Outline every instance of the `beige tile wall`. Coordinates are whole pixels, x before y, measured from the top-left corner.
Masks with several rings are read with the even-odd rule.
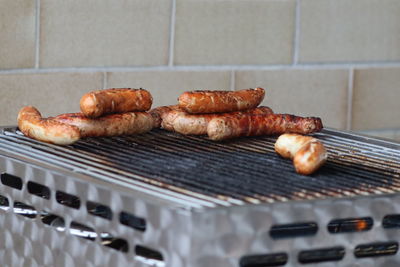
[[[295,0],[263,1],[201,0],[177,0],[176,4],[175,53],[174,62],[179,65],[210,64],[290,64],[291,60],[294,26]]]
[[[267,97],[263,104],[270,105],[275,111],[310,116],[320,116],[328,127],[358,131],[387,138],[400,140],[400,34],[400,0],[166,0],[90,0],[74,1],[48,0],[0,0],[0,125],[15,124],[17,111],[24,105],[36,105],[45,116],[77,111],[80,96],[90,90],[112,87],[142,87],[150,90],[154,98],[154,106],[174,104],[178,95],[185,90],[204,89],[229,90],[260,86],[267,88]]]
[[[299,53],[301,62],[338,62],[371,61],[400,61],[400,36],[399,32],[400,18],[400,1],[396,0],[320,0],[302,0],[300,7],[301,11],[300,36],[300,49]]]
[[[19,0],[15,0],[11,1],[7,0],[0,0],[0,69],[27,68],[31,68],[35,67],[35,31],[36,27],[35,22],[36,10],[35,1]]]

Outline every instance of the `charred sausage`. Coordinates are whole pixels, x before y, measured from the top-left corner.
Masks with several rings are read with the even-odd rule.
[[[257,107],[262,101],[265,95],[265,90],[262,88],[256,88],[254,89],[248,89],[236,91],[192,91],[181,94],[178,99],[179,106],[189,113],[197,114],[198,113],[218,113],[240,111]]]
[[[82,113],[74,113],[62,114],[52,118],[55,121],[76,127],[79,129],[82,137],[114,136],[125,135],[139,134],[147,132],[153,128],[154,122],[153,118],[148,112],[131,112],[127,113],[113,114],[93,119],[85,117]]]
[[[293,163],[296,171],[301,174],[308,175],[314,172],[322,166],[326,162],[328,155],[326,150],[323,144],[317,139],[309,136],[305,136],[297,134],[282,134],[277,140],[275,144],[275,151],[280,155],[285,158],[293,159]]]
[[[286,133],[297,133],[306,134],[319,131],[323,128],[323,126],[320,118],[310,117],[305,118],[287,114],[252,115],[247,114],[243,114],[235,117],[215,118],[210,121],[207,128],[207,134],[211,140],[221,140],[244,136],[274,135]]]
[[[50,119],[44,119],[36,108],[31,106],[26,106],[21,109],[18,114],[18,126],[21,132],[25,135],[29,137],[41,141],[61,145],[68,145],[73,143],[80,139],[81,135],[79,130],[76,126],[64,124],[64,123]]]
[[[203,135],[207,134],[207,128],[208,124],[212,119],[217,118],[221,118],[234,117],[243,114],[271,114],[274,112],[268,107],[260,107],[248,110],[228,113],[198,114],[190,114],[186,112],[178,106],[170,106],[166,107],[155,108],[156,112],[158,112],[160,120],[162,121],[160,125],[163,128],[170,131],[174,131],[182,134],[189,135]]]
[[[90,92],[86,94],[81,98],[80,103],[80,108],[82,113],[87,117],[92,118],[96,118],[107,114],[116,113],[122,113],[136,111],[146,111],[150,109],[152,104],[152,96],[148,91],[143,89],[138,89],[120,88],[118,89],[111,89],[101,90]]]

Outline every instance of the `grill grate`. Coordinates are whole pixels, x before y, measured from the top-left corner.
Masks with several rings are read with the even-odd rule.
[[[113,181],[156,192],[162,197],[162,192],[167,192],[186,201],[197,202],[204,206],[227,205],[241,205],[245,203],[270,203],[278,201],[321,199],[331,197],[344,197],[375,194],[388,194],[400,191],[400,145],[333,130],[326,130],[314,135],[326,145],[329,155],[328,162],[317,172],[309,177],[296,174],[291,161],[279,157],[273,150],[276,137],[265,137],[243,138],[225,142],[217,143],[202,137],[181,135],[160,130],[155,130],[143,135],[108,138],[87,138],[67,147],[63,147],[42,143],[25,137],[13,128],[6,128],[0,136],[0,148],[50,164],[109,181]]]

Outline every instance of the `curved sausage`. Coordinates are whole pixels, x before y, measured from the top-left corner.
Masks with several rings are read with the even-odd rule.
[[[309,136],[305,136],[296,134],[282,134],[277,140],[275,144],[275,151],[280,155],[285,158],[293,159],[293,162],[296,172],[301,174],[308,175],[314,172],[322,166],[326,162],[328,155],[326,150],[323,144],[317,139]]]
[[[136,111],[146,111],[150,109],[152,104],[152,97],[150,93],[146,90],[142,89],[137,89],[122,88],[118,89],[111,89],[101,90],[90,92],[86,94],[81,98],[80,103],[80,108],[82,113],[87,117],[92,118],[96,118],[107,114],[116,113],[120,113]]]
[[[154,120],[150,114],[146,112],[131,112],[127,113],[113,114],[94,119],[88,118],[81,113],[74,113],[62,114],[52,118],[55,121],[77,127],[80,131],[82,137],[114,136],[125,135],[139,134],[147,132],[153,128]]]
[[[221,118],[232,117],[237,116],[243,114],[271,114],[274,112],[268,107],[260,107],[248,110],[228,113],[199,114],[190,114],[186,112],[178,106],[170,106],[168,107],[160,107],[158,112],[162,121],[161,124],[162,128],[170,131],[174,131],[186,135],[203,135],[207,134],[207,128],[208,124],[212,119],[217,118]]]
[[[192,91],[181,94],[178,99],[179,106],[189,113],[197,114],[198,113],[218,113],[240,111],[257,107],[262,101],[265,95],[265,90],[262,88],[256,88],[254,89],[248,89],[236,91]]]
[[[306,134],[319,131],[323,128],[322,122],[320,118],[310,117],[302,117],[286,114],[253,115],[243,114],[242,115],[233,117],[219,118],[212,119],[209,123],[207,129],[207,134],[211,140],[221,140],[244,136],[274,135],[286,133],[297,133]]]
[[[21,132],[25,135],[29,137],[41,141],[61,145],[68,145],[73,143],[80,139],[81,135],[79,129],[75,126],[69,125],[50,119],[44,119],[36,108],[31,106],[26,106],[21,109],[18,114],[18,126]]]

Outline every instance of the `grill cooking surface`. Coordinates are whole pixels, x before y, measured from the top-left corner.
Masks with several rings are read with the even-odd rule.
[[[217,143],[203,137],[185,136],[160,130],[137,136],[106,138],[88,138],[66,147],[47,144],[27,138],[14,129],[4,129],[0,137],[0,149],[84,174],[110,182],[114,181],[124,185],[129,185],[139,190],[144,189],[156,192],[160,197],[173,196],[180,196],[180,201],[191,202],[203,206],[230,205],[296,200],[307,200],[334,197],[348,197],[361,195],[394,193],[400,191],[400,145],[337,131],[327,130],[314,135],[322,141],[328,150],[329,156],[328,162],[317,172],[310,176],[303,176],[295,173],[291,160],[281,158],[274,151],[275,137],[252,137]]]

